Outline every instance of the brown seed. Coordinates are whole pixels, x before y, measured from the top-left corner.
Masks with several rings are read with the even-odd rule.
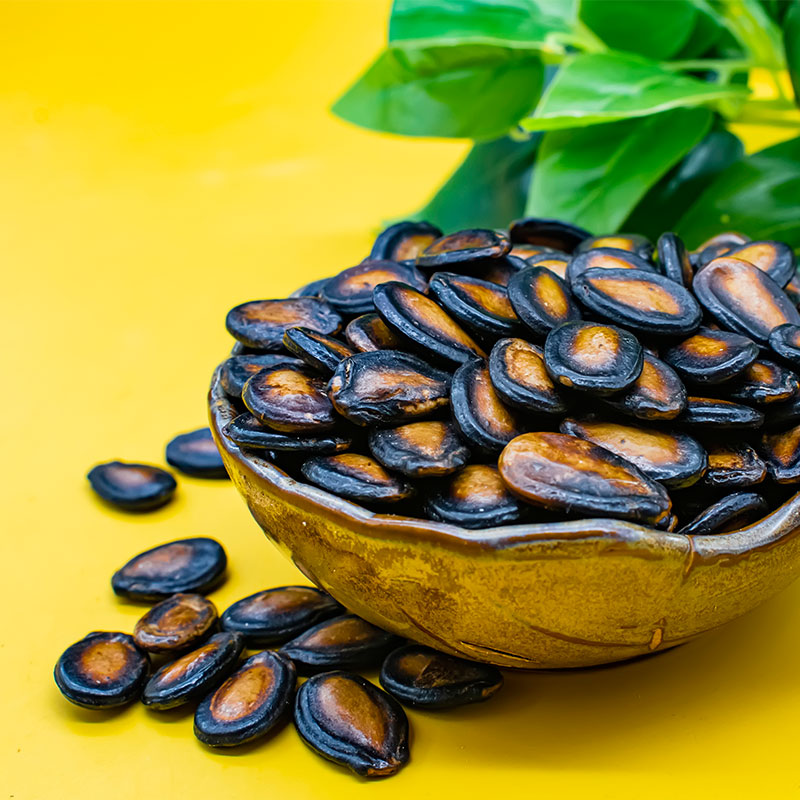
[[[689,426],[715,428],[758,428],[764,423],[764,414],[747,406],[720,399],[689,396],[687,400],[686,408],[677,419],[680,424]]]
[[[459,438],[452,424],[441,421],[426,421],[407,424],[394,428],[372,430],[369,435],[369,447],[374,457],[385,467],[399,472],[410,477],[426,477],[447,475],[464,466],[470,458],[470,451]]]
[[[317,672],[328,669],[347,668],[368,668],[380,664],[384,656],[398,645],[400,639],[353,614],[346,614],[323,622],[306,631],[282,646],[279,651],[294,662],[302,672]]]
[[[521,505],[508,491],[496,468],[489,465],[474,464],[467,466],[452,476],[446,487],[429,498],[425,507],[426,514],[432,519],[469,529],[478,529],[503,525],[518,521],[522,515]]]
[[[426,267],[436,267],[470,261],[480,258],[493,258],[502,256],[508,253],[511,247],[511,243],[505,235],[492,230],[482,229],[468,229],[441,237],[432,242],[417,258],[417,264]]]
[[[656,273],[656,267],[648,261],[639,257],[634,253],[612,248],[599,248],[576,254],[569,263],[566,270],[565,279],[570,286],[574,289],[575,282],[589,269],[618,269],[639,270],[645,272]]]
[[[411,265],[402,265],[393,261],[369,259],[345,270],[327,281],[321,293],[323,299],[341,313],[350,314],[364,314],[374,310],[372,295],[376,285],[391,281],[398,281],[409,285],[423,292],[427,289],[427,282],[421,272]]]
[[[623,414],[646,420],[663,420],[674,419],[685,409],[687,401],[687,392],[676,372],[665,363],[648,352],[644,352],[642,372],[629,389],[622,393],[609,397],[603,398],[603,403]]]
[[[221,370],[220,379],[223,390],[229,395],[236,398],[241,398],[243,387],[248,379],[263,369],[279,366],[303,367],[303,361],[285,354],[271,353],[266,354],[232,356],[225,361]]]
[[[381,464],[370,457],[354,453],[345,453],[338,455],[313,457],[304,462],[301,467],[302,474],[309,482],[339,496],[362,503],[395,503],[408,498],[413,494],[413,487],[405,481],[388,473]]]
[[[376,287],[373,295],[376,308],[387,326],[417,348],[453,364],[459,364],[476,355],[481,357],[485,355],[479,345],[434,301],[410,287],[396,282],[390,282]]]
[[[133,634],[136,645],[148,652],[174,654],[191,649],[208,636],[217,622],[218,617],[216,608],[212,602],[201,595],[178,593],[164,600],[153,607],[136,623]]]
[[[743,260],[752,264],[770,276],[781,287],[785,286],[795,274],[796,266],[796,259],[792,248],[783,242],[764,240],[747,242],[733,247],[724,254],[727,256]]]
[[[638,234],[631,234],[620,233],[610,235],[588,238],[582,241],[576,249],[576,253],[582,253],[596,249],[613,249],[626,251],[632,253],[645,260],[649,260],[652,256],[654,249],[653,244],[645,237]]]
[[[338,313],[328,304],[318,299],[309,297],[302,297],[293,299],[252,301],[235,307],[228,313],[226,324],[228,331],[240,342],[249,347],[272,351],[282,350],[283,335],[288,328],[301,326],[325,334],[336,334],[341,327],[342,321]]]
[[[710,261],[729,252],[731,248],[736,247],[750,241],[750,238],[745,235],[735,232],[723,232],[712,237],[702,243],[698,249],[693,252],[697,255],[699,266],[703,266]]]
[[[228,478],[228,474],[210,428],[204,427],[175,436],[167,445],[165,449],[165,458],[167,463],[187,475],[196,477],[213,479],[218,478]]]
[[[348,450],[353,440],[347,435],[323,435],[316,437],[300,437],[295,434],[286,434],[278,433],[264,426],[252,414],[248,412],[238,416],[222,429],[223,435],[238,445],[254,449],[260,449],[279,452],[299,452],[325,454],[334,454]],[[274,460],[271,456],[267,455],[268,460]]]
[[[708,468],[703,479],[703,484],[714,487],[731,488],[743,488],[761,483],[765,478],[767,473],[766,466],[758,456],[754,448],[744,442],[720,442],[707,447],[708,459]]]
[[[771,331],[768,340],[770,348],[782,359],[786,361],[793,366],[800,367],[800,325],[788,323],[788,324],[781,325]]]
[[[749,522],[763,515],[767,508],[766,502],[759,494],[742,492],[728,495],[710,506],[703,511],[689,523],[677,532],[683,535],[706,535],[726,532],[743,526]]]
[[[667,519],[671,509],[671,501],[664,488],[646,476],[633,464],[603,448],[579,438],[557,433],[542,432],[524,434],[511,441],[500,455],[499,470],[504,482],[514,494],[528,502],[548,509],[577,514],[603,515],[654,524]]]
[[[391,349],[357,354],[341,362],[329,383],[329,394],[335,408],[343,416],[358,425],[390,424],[428,415],[437,409],[449,405],[450,375],[409,354]]]
[[[786,401],[793,397],[800,389],[800,381],[795,373],[771,361],[760,359],[754,362],[740,375],[726,387],[731,398],[746,403],[762,405]]]
[[[727,257],[715,258],[696,273],[693,289],[700,303],[725,327],[754,339],[763,345],[767,342],[770,332],[775,328],[786,323],[800,324],[800,314],[780,287],[765,273],[746,261]]]
[[[741,373],[755,361],[759,353],[759,346],[748,337],[726,331],[701,328],[697,333],[663,352],[663,359],[669,364],[684,378],[695,383],[706,384],[716,384],[730,379]]]
[[[442,236],[442,231],[437,227],[427,222],[402,221],[387,228],[377,237],[370,254],[370,259],[386,259],[394,261],[414,260],[436,239]]]
[[[337,419],[332,405],[327,395],[325,381],[307,370],[288,367],[276,367],[263,370],[248,380],[243,390],[242,399],[249,411],[262,423],[277,431],[285,433],[318,433],[327,431],[335,426]]]
[[[177,485],[174,477],[168,471],[153,465],[115,461],[97,465],[88,472],[87,478],[94,492],[107,502],[126,511],[151,511],[163,506],[173,498]]]
[[[566,276],[571,257],[565,254],[549,253],[543,253],[536,256],[530,257],[527,261],[528,266],[535,266],[547,269],[562,280],[566,281]]]
[[[591,237],[589,232],[577,226],[559,220],[530,217],[511,222],[509,233],[512,242],[516,244],[529,244],[555,248],[570,254],[583,241]]]
[[[800,482],[800,424],[789,429],[776,433],[766,434],[762,437],[759,450],[771,478],[779,484],[792,484]]]
[[[581,318],[581,313],[565,282],[544,265],[528,267],[515,275],[510,282],[508,288],[508,297],[516,313],[528,328],[541,337],[546,336],[552,329],[565,322]]]
[[[633,464],[649,477],[670,488],[682,488],[692,485],[703,476],[708,463],[705,449],[694,439],[683,433],[675,433],[655,428],[648,428],[589,419],[578,420],[569,418],[561,421],[560,432],[584,439],[608,450]]]
[[[390,696],[360,676],[343,672],[330,672],[310,678],[299,688],[295,708],[295,725],[303,741],[322,756],[344,766],[365,777],[386,777],[394,774],[408,762],[408,722],[402,707]]]
[[[227,747],[243,744],[266,734],[284,718],[291,706],[296,680],[296,672],[292,663],[278,653],[266,650],[251,657],[213,693],[205,698],[198,706],[194,720],[194,733],[201,742],[216,747]]]
[[[540,255],[565,257],[568,262],[569,256],[564,252],[556,248],[540,245],[521,243],[512,244],[512,248],[509,253],[510,256],[526,260]]]
[[[284,335],[284,346],[311,368],[328,375],[333,372],[340,361],[354,354],[354,350],[339,340],[307,329],[298,327],[288,329]]]
[[[509,254],[496,258],[485,258],[458,265],[460,272],[467,273],[474,278],[502,286],[506,286],[515,273],[527,266],[525,260]]]
[[[91,709],[100,709],[120,706],[137,699],[147,678],[149,663],[148,655],[137,648],[132,637],[128,634],[116,632],[93,632],[71,646],[60,656],[54,671],[55,682],[64,696],[74,704]]]
[[[374,313],[360,316],[351,321],[345,329],[345,338],[354,350],[360,352],[368,352],[385,349],[399,349],[400,341],[386,325],[378,314]]]

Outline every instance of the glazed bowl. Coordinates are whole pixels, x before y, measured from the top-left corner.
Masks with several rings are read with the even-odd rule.
[[[209,394],[210,425],[230,476],[264,533],[309,579],[355,613],[389,631],[452,654],[505,667],[533,669],[591,666],[623,660],[672,648],[739,617],[791,583],[800,572],[800,493],[751,526],[730,533],[690,537],[607,518],[543,524],[520,524],[474,531],[427,520],[374,512],[293,478],[254,451],[240,448],[221,434],[237,412],[221,388],[217,369]]]

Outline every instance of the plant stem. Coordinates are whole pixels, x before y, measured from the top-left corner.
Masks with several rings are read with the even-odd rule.
[[[731,73],[736,72],[748,71],[753,65],[751,61],[747,59],[698,59],[696,60],[689,60],[665,62],[662,65],[667,69],[675,71],[711,71]]]

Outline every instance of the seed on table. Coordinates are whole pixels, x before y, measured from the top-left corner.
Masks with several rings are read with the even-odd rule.
[[[174,477],[168,472],[154,465],[116,461],[96,465],[86,474],[92,489],[104,500],[126,511],[152,511],[171,501],[177,487]]]
[[[756,493],[738,492],[726,496],[710,506],[677,532],[684,535],[704,535],[727,532],[738,527],[743,527],[751,521],[759,518],[767,511],[767,505],[763,497]]]
[[[518,413],[503,404],[491,382],[489,370],[485,361],[476,359],[462,365],[454,374],[451,387],[451,401],[453,420],[456,427],[465,441],[486,452],[498,452],[515,437],[524,432],[526,426]]]
[[[209,428],[205,427],[174,437],[167,445],[165,455],[167,463],[184,473],[191,476],[206,478],[229,478],[228,474],[219,451]]]
[[[448,373],[433,367],[415,356],[400,351],[382,350],[357,354],[340,362],[328,386],[329,396],[336,411],[351,422],[361,426],[397,423],[428,415],[449,404],[450,377]]]
[[[338,339],[304,328],[289,328],[284,335],[284,346],[308,366],[324,374],[329,374],[333,372],[340,361],[356,352]]]
[[[205,744],[215,747],[228,747],[240,745],[254,740],[266,734],[284,719],[291,706],[296,682],[296,671],[293,664],[279,653],[266,650],[250,657],[215,691],[200,702],[194,717],[194,732],[196,737]]]
[[[393,261],[368,259],[355,266],[346,269],[327,281],[321,293],[323,299],[342,314],[358,315],[374,311],[373,290],[377,285],[391,281],[397,281],[408,285],[422,292],[426,291],[428,285],[424,275],[413,265],[403,265]]]
[[[694,274],[689,255],[683,242],[676,234],[669,232],[661,235],[658,240],[657,245],[658,258],[661,268],[666,276],[688,288],[692,285]]]
[[[263,425],[249,412],[238,416],[223,428],[222,434],[238,445],[250,448],[281,452],[299,452],[325,454],[333,454],[345,451],[353,444],[351,437],[340,434],[325,434],[315,437],[308,436],[302,437],[295,435],[278,433]],[[269,455],[267,460],[273,460]]]
[[[526,244],[550,247],[570,254],[582,242],[593,235],[587,231],[575,225],[558,220],[532,217],[528,217],[511,222],[509,233],[510,239],[515,245]]]
[[[708,468],[701,483],[708,486],[726,488],[743,488],[761,483],[767,475],[767,468],[753,447],[743,442],[719,442],[712,445],[706,445],[708,457]]]
[[[342,323],[341,317],[327,302],[311,297],[302,297],[293,299],[253,301],[241,304],[229,311],[226,320],[226,326],[231,335],[246,346],[269,351],[281,351],[283,344],[283,336],[286,330],[292,327],[305,327],[326,334],[335,334],[340,330]]]
[[[544,508],[574,514],[600,515],[656,524],[669,517],[671,506],[669,495],[661,485],[649,478],[631,463],[600,446],[576,437],[557,433],[539,432],[521,435],[506,446],[499,458],[499,471],[505,483],[513,493],[525,501]]]
[[[216,587],[223,579],[227,562],[225,551],[219,543],[208,537],[194,537],[166,543],[143,552],[131,559],[112,576],[112,588],[116,595],[139,601],[161,600],[177,593],[189,592],[204,593]]]
[[[313,434],[327,432],[337,424],[337,418],[327,393],[325,379],[305,369],[280,366],[261,371],[249,379],[243,389],[242,400],[249,411],[263,424],[281,433],[294,433]]]
[[[543,349],[522,339],[516,338],[506,338],[496,342],[490,354],[488,365],[492,385],[502,400],[512,407],[542,414],[560,414],[566,412],[566,404],[559,394],[545,366]]]
[[[436,709],[450,708],[486,700],[497,692],[503,685],[502,673],[496,667],[463,659],[418,644],[410,644],[401,647],[389,654],[384,661],[380,673],[380,683],[386,691],[404,704],[412,707]]]
[[[570,321],[550,331],[545,342],[544,357],[547,371],[556,383],[566,387],[590,392],[600,395],[610,394],[630,387],[643,371],[643,351],[639,342],[633,334],[614,326],[585,321]]]
[[[768,338],[768,343],[773,352],[792,365],[796,367],[800,367],[800,325],[788,323],[779,326],[772,330]]]
[[[146,653],[139,649],[130,635],[119,632],[92,632],[65,650],[56,663],[54,677],[58,688],[69,701],[84,708],[95,709],[114,708],[138,699],[146,680],[149,667],[149,659]]]
[[[206,643],[157,670],[145,685],[141,698],[142,703],[150,709],[158,711],[170,709],[199,699],[218,686],[235,668],[244,646],[244,638],[238,633],[223,632],[212,635]]]
[[[521,519],[522,508],[519,502],[510,494],[497,469],[493,466],[481,464],[471,464],[454,474],[443,489],[429,498],[425,506],[425,512],[431,519],[470,529],[479,529],[513,523]]]
[[[346,340],[355,351],[362,352],[390,349],[399,349],[400,342],[396,335],[389,329],[377,313],[360,315],[354,319],[346,326],[344,334]]]
[[[283,586],[258,592],[236,602],[223,612],[220,621],[223,630],[240,633],[249,648],[266,647],[286,642],[324,620],[344,613],[344,609],[327,593],[310,586]]]
[[[570,292],[566,283],[542,263],[538,266],[530,266],[516,274],[508,284],[508,297],[517,315],[528,328],[540,337],[544,337],[554,328],[565,322],[581,318],[581,313]]]
[[[565,278],[568,285],[574,290],[577,281],[590,269],[601,269],[605,270],[618,269],[636,270],[651,273],[657,273],[656,267],[650,262],[641,258],[634,253],[612,248],[597,248],[573,256],[566,269]]]
[[[328,277],[312,281],[302,286],[290,294],[289,298],[309,297],[320,298],[320,294],[322,289],[329,279]]]
[[[404,284],[390,281],[375,288],[373,297],[376,309],[387,326],[416,349],[453,365],[458,365],[474,356],[484,357],[484,351],[443,308],[427,296]]]
[[[511,243],[505,235],[497,231],[486,229],[467,229],[435,239],[422,253],[417,256],[417,264],[422,267],[437,267],[458,264],[475,260],[481,258],[491,258],[503,256],[508,253],[511,248]]]
[[[442,236],[443,232],[437,227],[427,222],[402,221],[387,228],[376,238],[370,253],[370,259],[386,259],[397,262],[416,259],[434,240]]]
[[[676,420],[678,424],[694,427],[714,429],[731,428],[759,428],[764,422],[764,414],[759,411],[748,406],[721,399],[689,396],[687,400],[686,408]]]
[[[756,359],[759,353],[759,346],[746,336],[726,331],[701,327],[697,333],[662,352],[662,358],[679,373],[682,378],[695,383],[706,384],[717,384],[735,377],[746,370]]]
[[[404,711],[396,700],[360,676],[339,671],[316,675],[304,683],[298,691],[295,706],[294,718],[296,729],[305,743],[325,758],[347,767],[363,777],[386,777],[394,774],[408,762],[408,721]]]
[[[149,652],[155,653],[178,654],[194,647],[207,637],[217,623],[218,616],[216,608],[210,600],[198,594],[177,593],[155,605],[136,623],[133,634],[137,646]]]
[[[401,478],[388,473],[381,464],[372,458],[355,453],[343,453],[338,455],[312,457],[302,464],[300,470],[307,481],[323,489],[346,499],[364,503],[396,503],[411,497],[414,493],[413,486]]]
[[[759,448],[760,454],[764,461],[770,476],[778,484],[791,484],[800,482],[800,425],[796,425],[788,430],[777,433],[764,434],[761,440]]]
[[[278,651],[294,662],[301,673],[318,672],[325,669],[366,669],[380,664],[383,657],[400,643],[399,638],[375,626],[354,614],[345,614],[320,623],[302,633],[282,646]]]
[[[464,466],[470,458],[470,451],[461,440],[452,424],[442,421],[422,421],[385,429],[377,429],[370,432],[368,440],[370,449],[374,457],[387,469],[395,470],[409,477],[417,478],[447,475]]]
[[[271,353],[265,353],[254,355],[242,355],[232,356],[223,363],[220,375],[220,379],[223,390],[230,396],[236,398],[241,398],[243,387],[248,379],[263,369],[281,366],[285,366],[302,368],[304,362],[299,359],[285,354]]]
[[[765,240],[751,241],[733,247],[724,254],[728,257],[737,258],[748,262],[767,274],[781,287],[786,286],[794,275],[797,265],[794,250],[783,242]]]
[[[615,249],[632,253],[646,261],[651,259],[654,251],[654,247],[651,241],[642,235],[636,234],[617,233],[609,235],[588,238],[583,240],[576,249],[576,254],[578,254],[597,249]]]
[[[800,380],[796,374],[784,367],[766,359],[757,359],[733,381],[725,387],[730,398],[734,400],[739,400],[747,404],[767,405],[772,404],[779,404],[790,399],[800,391]]]

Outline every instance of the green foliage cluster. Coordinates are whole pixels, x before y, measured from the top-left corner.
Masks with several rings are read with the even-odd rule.
[[[370,129],[412,136],[472,138],[474,145],[464,161],[419,215],[446,229],[501,226],[522,214],[563,219],[599,234],[626,229],[655,236],[665,230],[677,231],[691,247],[722,229],[740,230],[755,238],[781,238],[800,248],[800,136],[747,157],[729,125],[740,121],[795,125],[783,112],[795,106],[780,90],[779,75],[788,68],[800,99],[800,0],[394,0],[386,49],[334,106],[335,114]],[[768,70],[779,90],[779,99],[766,101],[749,97],[747,75],[754,67]]]

